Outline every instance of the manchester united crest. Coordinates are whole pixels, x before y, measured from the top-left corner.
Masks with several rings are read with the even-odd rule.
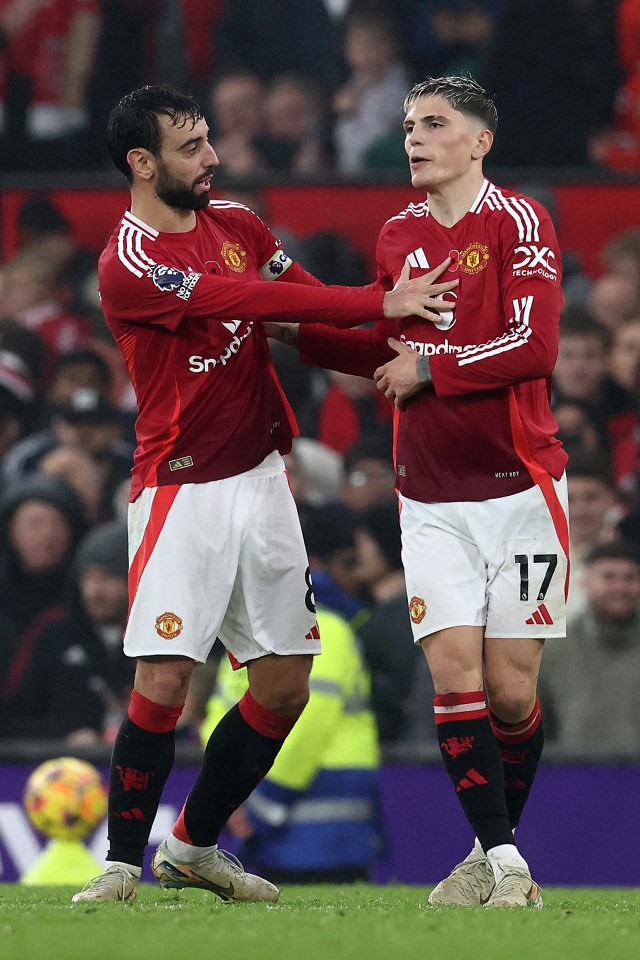
[[[226,265],[235,272],[241,273],[245,271],[247,266],[246,259],[247,251],[238,243],[234,243],[229,241],[225,241],[222,246],[221,251],[221,255]]]
[[[480,273],[485,267],[490,256],[489,249],[486,245],[479,242],[471,242],[459,255],[459,269],[464,273],[474,275]]]
[[[409,610],[411,621],[417,624],[421,623],[424,618],[427,609],[426,604],[423,598],[415,596],[413,596],[410,601],[409,606]]]
[[[182,631],[183,627],[183,623],[182,619],[172,612],[166,612],[156,618],[155,625],[156,633],[165,639],[170,640],[178,636]]]

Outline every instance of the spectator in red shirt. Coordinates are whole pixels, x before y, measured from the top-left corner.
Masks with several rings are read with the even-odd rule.
[[[69,310],[64,301],[64,292],[61,282],[61,270],[55,264],[42,258],[37,251],[24,250],[1,267],[0,272],[3,276],[3,294],[0,312],[2,316],[16,319],[29,329],[39,334],[47,346],[49,355],[48,373],[58,355],[88,344],[92,333],[89,321],[84,317]]]
[[[86,164],[89,150],[83,149],[90,126],[90,86],[94,71],[101,23],[101,4],[95,0],[0,0],[0,27],[4,32],[5,43],[4,60],[5,79],[21,78],[27,95],[25,134],[27,142],[38,148],[25,155],[14,149],[22,170],[25,164],[32,169],[50,169],[55,165],[76,169]]]

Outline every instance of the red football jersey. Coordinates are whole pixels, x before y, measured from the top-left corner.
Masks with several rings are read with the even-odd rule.
[[[297,426],[274,371],[261,320],[330,321],[353,324],[382,317],[382,290],[322,287],[288,258],[267,226],[243,204],[214,200],[206,210],[196,212],[196,227],[184,233],[160,233],[126,211],[100,258],[98,270],[102,310],[123,355],[137,396],[138,413],[131,499],[145,486],[211,481],[242,473],[260,463],[274,448],[287,453]]]
[[[455,301],[455,312],[444,312],[438,324],[416,319],[386,321],[370,330],[327,331],[324,327],[301,327],[299,343],[304,361],[370,377],[379,365],[396,356],[386,342],[393,335],[430,359],[433,384],[411,399],[396,419],[395,453],[398,487],[407,497],[426,502],[481,500],[517,493],[534,484],[542,471],[559,478],[568,459],[554,434],[558,427],[549,407],[550,378],[556,360],[561,302],[561,259],[553,226],[547,211],[536,201],[497,187],[486,180],[470,209],[453,227],[444,227],[430,216],[428,202],[413,204],[383,225],[377,245],[378,281],[385,290],[394,285],[408,256],[414,277],[452,256],[452,264],[438,281],[460,278],[459,286],[444,298]]]

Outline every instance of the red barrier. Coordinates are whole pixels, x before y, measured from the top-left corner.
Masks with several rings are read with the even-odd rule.
[[[265,220],[276,228],[285,227],[302,237],[319,230],[338,231],[348,236],[373,269],[377,233],[384,221],[421,197],[408,185],[345,185],[323,186],[290,185],[264,187],[256,191],[263,205]],[[617,184],[557,184],[549,188],[555,197],[557,229],[562,249],[577,254],[588,274],[595,277],[600,271],[599,253],[604,243],[616,233],[632,226],[640,226],[640,184]],[[128,190],[115,188],[93,189],[54,188],[50,192],[51,197],[72,223],[79,243],[99,253],[128,202]],[[0,216],[3,257],[10,257],[17,245],[16,219],[19,206],[30,191],[14,189],[3,192]],[[241,191],[235,190],[232,197],[241,199]]]

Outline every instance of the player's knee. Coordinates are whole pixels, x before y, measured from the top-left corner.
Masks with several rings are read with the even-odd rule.
[[[157,704],[174,704],[183,703],[185,699],[193,666],[193,661],[182,661],[167,663],[157,663],[139,661],[136,670],[135,688],[145,697]]]
[[[301,679],[294,682],[274,687],[265,698],[267,702],[263,702],[264,706],[273,712],[296,718],[302,713],[309,699],[309,686],[307,680]]]
[[[431,674],[436,691],[443,693],[456,693],[481,690],[483,685],[481,664],[474,665],[451,658],[449,659],[441,659],[434,663],[429,663]]]
[[[309,676],[314,658],[306,656],[278,657],[270,656],[259,659],[249,664],[249,685],[252,694],[259,703],[268,710],[296,719],[302,712],[308,701],[309,695]]]
[[[502,685],[488,691],[489,705],[494,715],[506,723],[517,723],[523,720],[531,713],[535,700],[535,688],[531,689],[528,684],[521,684],[514,685]]]
[[[276,712],[282,713],[287,716],[296,717],[300,716],[308,702],[309,696],[309,689],[308,683],[299,685],[283,692],[279,706],[274,708]]]

